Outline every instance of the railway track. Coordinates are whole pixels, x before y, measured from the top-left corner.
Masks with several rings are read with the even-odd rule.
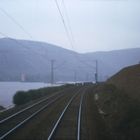
[[[50,106],[55,102],[65,95],[65,93],[68,91],[66,90],[64,91],[60,93],[60,92],[51,96],[48,97],[30,106],[15,113],[1,120],[0,121],[0,140],[4,139],[11,134],[15,132],[15,130],[16,130],[22,126],[37,115],[42,111]],[[73,90],[72,88],[71,90]]]
[[[33,140],[85,140],[86,138],[85,131],[89,132],[89,127],[92,132],[92,128],[91,128],[89,123],[85,122],[89,118],[91,118],[91,114],[89,111],[88,116],[85,113],[85,103],[89,103],[88,102],[87,98],[85,98],[87,95],[87,89],[90,89],[86,86],[76,86],[74,87],[58,94],[55,94],[51,96],[49,96],[41,101],[38,102],[25,109],[27,111],[21,110],[21,114],[20,112],[10,117],[11,116],[7,117],[10,119],[5,119],[5,121],[2,120],[0,124],[0,140]],[[89,138],[86,139],[92,139],[93,137]]]
[[[60,94],[58,93],[55,94],[50,96],[45,98],[46,99],[43,99],[25,108],[20,110],[21,111],[16,111],[18,112],[11,114],[13,115],[9,115],[9,116],[4,118],[0,120],[0,124],[2,124],[7,121],[17,116],[18,115],[19,115],[24,112],[30,109],[31,109],[36,106],[40,104],[53,97],[57,94]]]
[[[82,108],[83,98],[85,93],[85,89],[82,88],[82,89],[77,92],[77,94],[74,94],[68,102],[64,109],[62,111],[59,117],[50,133],[48,137],[48,140],[66,140],[66,139],[69,140],[80,140],[81,132],[81,116]]]
[[[60,93],[61,93],[67,89],[62,90],[57,92],[55,92],[54,93],[44,96],[46,97],[41,97],[41,98],[36,100],[31,103],[28,103],[24,105],[21,107],[16,107],[16,109],[11,108],[13,109],[10,109],[6,110],[0,114],[0,124],[7,120],[8,119],[9,119],[16,116],[17,115],[27,110],[28,109],[29,109],[35,106],[51,97],[52,97]]]
[[[103,140],[105,139],[112,140],[110,134],[106,128],[106,124],[104,122],[101,115],[99,114],[98,109],[94,100],[94,96],[93,89],[88,86],[73,86],[72,88],[66,89],[62,92],[56,93],[41,100],[5,118],[0,120],[0,140],[57,140]]]

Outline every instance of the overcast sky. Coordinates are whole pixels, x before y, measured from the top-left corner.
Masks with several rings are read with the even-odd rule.
[[[10,37],[14,38],[32,40],[42,41],[47,42],[61,46],[65,48],[74,50],[78,52],[87,52],[104,51],[120,49],[129,48],[136,48],[140,47],[140,1],[138,0],[65,0],[66,10],[67,8],[67,14],[69,17],[69,21],[73,34],[75,41],[74,49],[72,48],[67,38],[63,24],[54,0],[0,0],[0,32],[4,33]],[[4,13],[3,14],[2,8],[11,16],[21,25],[23,26],[26,31],[32,35],[32,39]],[[61,9],[67,25],[68,23],[65,15],[66,11],[63,5],[62,0],[58,0]]]

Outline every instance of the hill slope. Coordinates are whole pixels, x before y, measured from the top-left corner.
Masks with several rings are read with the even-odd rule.
[[[95,65],[95,59],[99,60],[98,61],[99,79],[103,80],[112,75],[122,68],[130,65],[138,63],[140,59],[140,49],[131,49],[114,51],[106,52],[100,52],[81,54],[65,49],[55,45],[41,42],[22,40],[18,40],[6,38],[2,38],[0,41],[0,81],[17,81],[21,80],[21,75],[25,75],[26,81],[45,81],[50,82],[50,73],[51,65],[50,61],[55,59],[54,66],[55,81],[74,81],[75,78],[78,81],[94,81]]]
[[[140,100],[140,64],[139,64],[137,65],[136,65],[128,67],[125,68],[116,74],[108,80],[108,83],[110,83],[121,89],[124,89],[129,95],[130,96],[132,97]]]

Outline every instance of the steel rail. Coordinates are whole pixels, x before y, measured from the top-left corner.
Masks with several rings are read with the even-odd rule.
[[[0,140],[2,140],[12,133],[21,126],[31,119],[37,115],[42,111],[48,107],[48,106],[52,104],[58,99],[62,96],[63,96],[63,94],[61,95],[60,96],[55,98],[55,99],[48,103],[44,106],[42,107],[31,115],[27,118],[15,126],[7,132],[0,137]]]
[[[78,124],[77,129],[78,127],[77,132],[77,140],[81,140],[80,139],[81,130],[80,132],[81,128],[81,118],[82,106],[84,94],[82,94],[80,102],[80,104],[78,116]]]
[[[66,111],[76,96],[81,90],[80,90],[75,94],[73,95],[71,99],[70,99],[68,103],[63,110],[57,121],[54,126],[47,140],[51,140],[54,135],[54,134],[56,130],[64,115]]]
[[[45,99],[42,100],[37,102],[37,103],[32,104],[34,105],[30,105],[30,106],[23,109],[7,117],[2,120],[0,120],[0,124],[1,124],[16,116],[24,112],[25,111],[26,111],[32,108],[37,105],[38,105],[43,102],[51,98],[52,97],[53,97],[58,94],[62,92],[63,92],[63,90],[58,92],[57,92],[54,94],[50,96],[45,98]]]

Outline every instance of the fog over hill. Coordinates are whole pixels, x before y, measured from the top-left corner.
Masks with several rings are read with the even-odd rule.
[[[82,81],[94,81],[95,65],[95,60],[99,60],[98,61],[99,80],[104,80],[112,75],[124,67],[131,65],[136,64],[140,61],[140,48],[133,49],[119,50],[112,51],[106,52],[97,52],[81,54],[73,51],[68,50],[52,44],[41,42],[22,40],[16,40],[8,38],[2,38],[0,41],[0,81],[21,81],[21,75],[24,75],[26,81],[37,81],[50,82],[51,64],[51,60],[54,60],[54,76],[55,82],[62,81],[75,81],[73,80]]]

